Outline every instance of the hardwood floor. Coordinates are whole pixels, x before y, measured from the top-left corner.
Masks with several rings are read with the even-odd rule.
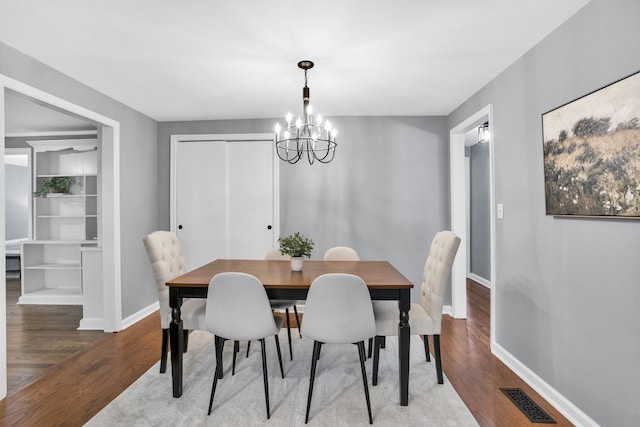
[[[557,422],[556,426],[569,426],[573,425],[490,352],[490,290],[468,278],[467,282],[468,300],[468,319],[455,319],[449,316],[443,316],[441,339],[442,362],[444,373],[482,427],[492,426],[501,427],[526,426],[533,425],[523,413],[501,392],[499,388],[520,388]]]
[[[157,312],[125,330],[115,334],[106,334],[94,344],[76,353],[46,372],[38,379],[0,402],[0,425],[19,426],[66,425],[82,425],[105,406],[158,361],[161,336]],[[489,291],[477,283],[468,283],[469,300],[468,319],[460,320],[445,316],[441,340],[443,367],[446,376],[467,405],[481,426],[511,427],[532,425],[528,420],[500,391],[499,387],[520,387],[562,426],[572,425],[489,352]]]
[[[7,315],[7,365],[8,373],[7,384],[8,394],[15,392],[46,373],[52,366],[63,361],[79,351],[90,346],[105,337],[105,333],[101,331],[78,331],[77,327],[82,316],[82,306],[26,305],[17,305],[21,290],[20,279],[6,279]]]

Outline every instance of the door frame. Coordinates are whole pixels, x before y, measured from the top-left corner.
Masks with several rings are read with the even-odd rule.
[[[102,221],[103,273],[102,277],[104,304],[104,332],[113,332],[122,330],[121,266],[120,245],[120,189],[119,182],[120,152],[120,123],[86,108],[14,79],[0,73],[0,135],[4,142],[5,132],[5,93],[7,89],[47,105],[55,109],[63,111],[89,121],[97,127],[98,140],[102,147],[101,171]],[[7,388],[6,340],[0,340],[0,399],[6,396]],[[0,281],[0,336],[6,336],[6,282],[4,276]],[[4,199],[0,203],[0,223],[5,224],[5,212]],[[0,246],[0,267],[5,267],[5,248]],[[0,177],[4,178],[4,162],[0,162]],[[4,227],[0,227],[0,241],[6,237]],[[0,147],[0,155],[4,156],[4,143]]]
[[[489,165],[490,173],[489,196],[491,209],[490,214],[490,245],[491,261],[490,265],[491,277],[491,321],[490,329],[492,345],[495,334],[495,285],[496,281],[495,242],[495,215],[494,146],[496,139],[492,104],[489,104],[464,120],[450,130],[450,163],[451,225],[452,229],[461,239],[461,244],[452,267],[452,309],[454,318],[467,318],[467,295],[466,291],[467,261],[467,184],[465,152],[465,134],[488,120],[491,124],[490,159]]]
[[[227,142],[258,141],[262,141],[275,145],[275,134],[271,133],[241,133],[237,134],[175,134],[170,136],[170,216],[169,220],[170,224],[170,231],[176,232],[177,228],[176,195],[176,157],[178,144],[185,142],[212,141]],[[277,162],[275,151],[273,151],[272,159],[273,169],[273,184],[274,194],[273,209],[274,247],[280,234],[279,184],[279,162]]]

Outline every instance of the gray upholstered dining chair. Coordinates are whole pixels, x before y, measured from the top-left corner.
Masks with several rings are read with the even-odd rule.
[[[341,246],[337,246],[328,249],[325,253],[323,257],[323,261],[359,261],[360,258],[356,250],[350,247]]]
[[[187,272],[187,268],[182,252],[180,243],[175,233],[167,231],[156,231],[144,237],[143,241],[154,275],[159,304],[162,335],[160,374],[166,372],[167,356],[169,341],[169,326],[171,318],[171,310],[169,306],[169,289],[164,283]],[[189,330],[204,330],[205,304],[205,299],[190,299],[184,301],[181,307],[181,315],[184,331],[184,349],[187,350]]]
[[[423,339],[426,356],[426,360],[430,361],[428,338],[429,334],[433,337],[434,351],[436,362],[437,379],[439,384],[443,383],[440,348],[440,340],[442,313],[444,295],[452,265],[460,243],[460,238],[450,231],[440,231],[434,236],[424,268],[420,293],[420,302],[411,304],[409,319],[411,334],[416,335],[423,335]],[[398,330],[398,307],[397,302],[385,301],[375,301],[374,308],[376,331],[373,358],[373,375],[372,380],[373,386],[377,385],[379,350],[382,344],[382,338],[386,336],[397,336]]]
[[[308,423],[316,369],[321,345],[325,343],[347,344],[356,343],[358,348],[369,420],[372,424],[372,419],[368,385],[366,376],[364,340],[375,334],[375,321],[369,291],[363,279],[355,275],[338,273],[320,275],[313,281],[308,292],[302,324],[303,337],[314,340],[305,423]]]
[[[300,338],[302,338],[300,331],[300,324],[299,315],[297,309],[297,305],[298,301],[294,300],[275,300],[271,299],[269,300],[272,310],[285,310],[285,316],[287,329],[290,359],[293,360],[292,346],[290,324],[289,309],[293,308]],[[290,256],[282,254],[277,248],[266,253],[265,260],[290,260]]]
[[[256,277],[249,274],[237,272],[217,273],[211,280],[208,289],[206,304],[205,323],[207,330],[214,334],[216,351],[216,365],[208,411],[210,416],[218,379],[221,375],[223,369],[222,356],[225,340],[244,341],[259,340],[261,344],[263,372],[267,418],[270,419],[268,376],[266,359],[265,338],[274,335],[282,378],[284,378],[283,368],[278,335],[282,325],[282,318],[273,315],[266,292],[262,283]],[[242,321],[238,321],[237,313],[243,312]]]

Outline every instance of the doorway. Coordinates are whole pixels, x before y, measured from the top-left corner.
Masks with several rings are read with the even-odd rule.
[[[8,91],[30,99],[37,103],[85,120],[96,126],[98,143],[102,145],[103,153],[100,166],[102,171],[101,192],[103,196],[103,220],[102,224],[103,268],[102,281],[103,285],[104,317],[104,331],[111,332],[122,329],[120,260],[119,151],[120,126],[118,122],[4,75],[0,73],[0,134],[3,138],[6,132],[5,121],[5,93]],[[4,339],[0,344],[0,399],[6,396],[7,391],[6,384],[7,375],[6,354],[6,343]],[[0,283],[0,336],[6,336],[6,284],[4,276]],[[6,220],[4,202],[0,206],[0,222],[4,224]],[[0,250],[1,262],[6,269],[4,245]],[[4,163],[0,163],[0,175],[4,183],[5,171]],[[0,238],[6,239],[4,227],[0,227]],[[4,155],[4,144],[0,144],[0,154]]]
[[[450,131],[450,183],[451,205],[451,228],[461,239],[461,244],[452,268],[452,313],[455,318],[466,318],[467,310],[467,293],[466,289],[467,269],[467,246],[469,242],[469,237],[467,232],[468,210],[468,200],[466,163],[465,152],[465,134],[477,128],[485,122],[494,123],[492,105],[488,105],[453,127]],[[495,224],[494,169],[494,156],[495,132],[493,132],[489,148],[489,200],[490,212],[489,216],[490,232],[490,274],[492,286],[496,283],[495,274]],[[492,344],[495,328],[494,321],[495,317],[494,313],[495,307],[494,300],[496,292],[491,292],[491,330]]]

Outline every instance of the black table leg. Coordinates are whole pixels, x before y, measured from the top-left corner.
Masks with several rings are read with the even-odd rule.
[[[170,325],[170,332],[171,362],[173,393],[173,397],[177,398],[182,396],[182,378],[184,338],[183,331],[183,324],[181,318],[181,309],[182,299],[179,295],[179,290],[175,287],[170,287],[170,299],[169,304],[171,308],[172,317]]]
[[[410,305],[410,289],[402,289],[400,292],[400,299],[398,303],[399,309],[399,327],[398,331],[399,343],[399,384],[400,402],[401,406],[408,406],[409,374],[410,335],[409,315]]]

